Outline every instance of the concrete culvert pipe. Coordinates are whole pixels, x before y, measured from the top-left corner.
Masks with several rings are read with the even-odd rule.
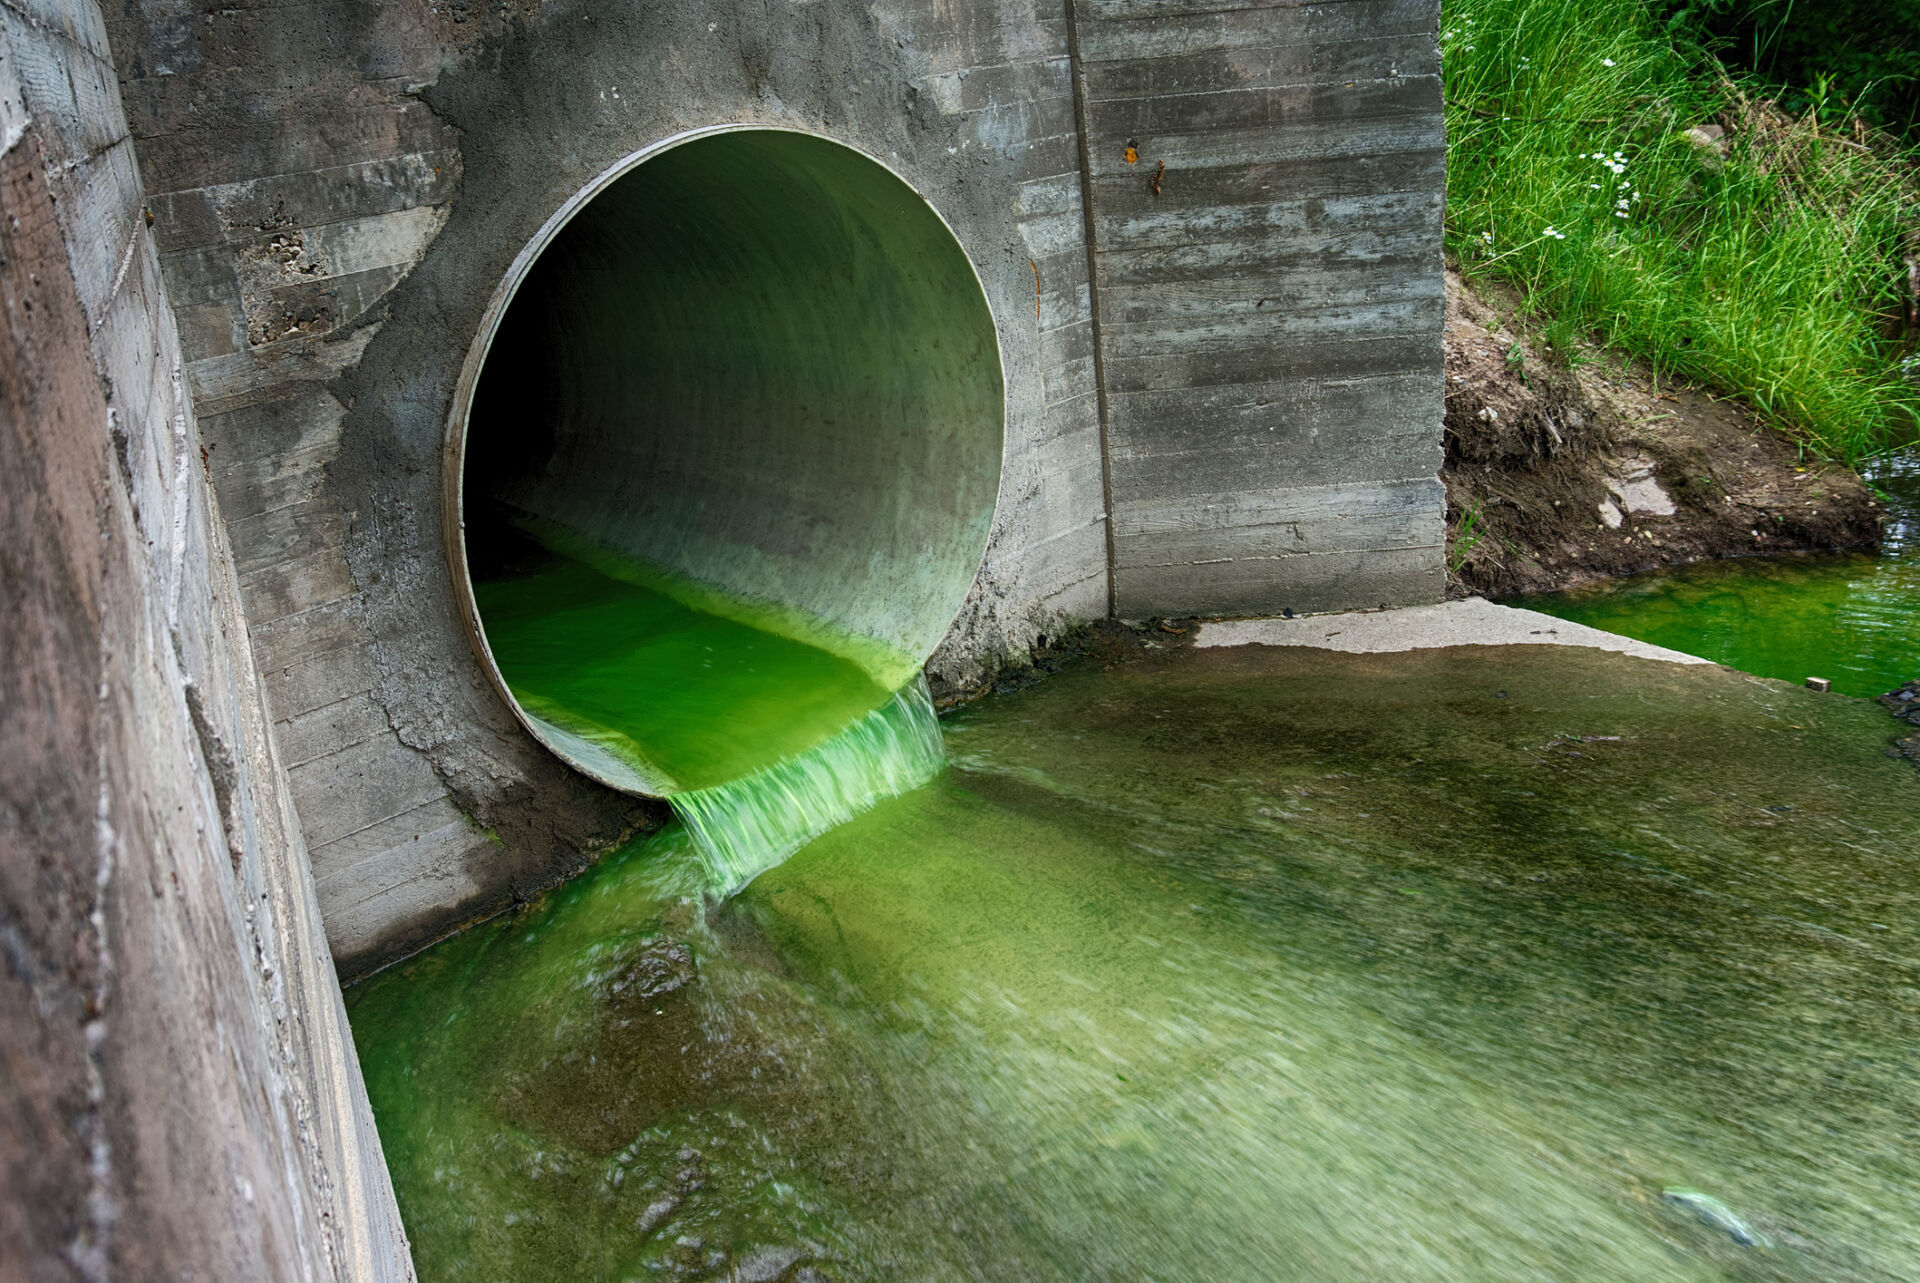
[[[904,181],[870,157],[816,136],[783,130],[730,128],[679,140],[625,163],[561,211],[517,262],[470,357],[449,438],[449,546],[468,619],[486,667],[527,728],[558,755],[610,786],[657,796],[710,785],[811,746],[880,704],[911,677],[945,633],[972,580],[988,534],[1002,459],[1003,383],[993,319],[970,261],[944,222]]]

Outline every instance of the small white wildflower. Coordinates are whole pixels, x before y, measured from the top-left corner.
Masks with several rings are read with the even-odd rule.
[[[1641,193],[1637,190],[1632,193],[1631,199],[1633,202],[1637,202],[1641,200]]]
[[[1547,226],[1542,233],[1542,238],[1552,238],[1562,240],[1566,239],[1565,234],[1557,230],[1551,226]]]
[[[1603,65],[1607,67],[1612,67],[1616,65],[1615,61],[1609,58],[1607,59],[1603,59]]]
[[[1493,234],[1490,231],[1481,233],[1481,239],[1488,244],[1492,244],[1494,240]]]
[[[1626,210],[1617,210],[1613,213],[1615,217],[1625,219],[1629,216]]]
[[[1589,183],[1588,185],[1591,190],[1601,190],[1601,184],[1597,183]]]
[[[1612,155],[1612,159],[1623,163],[1626,159],[1623,152],[1615,151]]]

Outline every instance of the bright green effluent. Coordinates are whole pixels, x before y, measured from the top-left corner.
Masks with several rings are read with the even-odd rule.
[[[721,895],[731,895],[830,829],[872,808],[878,802],[924,786],[946,766],[944,746],[925,678],[918,678],[881,707],[814,748],[724,783],[673,795],[672,806],[693,835],[708,868],[711,886]]]
[[[855,659],[750,622],[749,602],[723,615],[691,603],[716,594],[668,590],[667,577],[630,563],[616,576],[611,556],[587,561],[558,552],[536,573],[474,585],[491,653],[517,702],[571,748],[586,744],[591,762],[618,783],[661,794],[712,788],[812,748],[887,702],[892,692]]]
[[[678,825],[636,844],[532,904],[452,939],[348,992],[356,1039],[421,1279],[1105,1280],[1395,1283],[1875,1283],[1920,1277],[1920,1148],[1913,1139],[1920,982],[1919,772],[1881,753],[1892,724],[1878,708],[1726,672],[1556,646],[1362,655],[1246,648],[1064,675],[949,718],[953,770],[834,829],[724,903],[711,900]]]
[[[611,783],[667,795],[695,835],[715,893],[728,896],[829,828],[890,797],[927,783],[944,765],[943,748],[925,680],[916,674],[894,695],[882,682],[902,676],[900,658],[875,642],[843,637],[821,625],[797,626],[792,612],[761,607],[582,546],[541,528],[550,557],[534,572],[475,584],[491,650],[517,702],[553,739]]]

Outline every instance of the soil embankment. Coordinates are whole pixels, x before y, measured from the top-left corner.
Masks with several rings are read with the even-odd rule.
[[[1743,407],[1697,387],[1661,381],[1647,368],[1594,349],[1569,369],[1542,359],[1534,336],[1502,300],[1481,295],[1450,270],[1447,277],[1445,455],[1451,592],[1500,598],[1567,587],[1589,580],[1711,558],[1800,551],[1874,550],[1880,541],[1880,504],[1847,466],[1808,455]]]

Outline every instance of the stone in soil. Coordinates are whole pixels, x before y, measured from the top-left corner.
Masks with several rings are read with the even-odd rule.
[[[1881,506],[1851,468],[1803,453],[1790,437],[1765,425],[1751,412],[1705,389],[1661,381],[1649,370],[1596,351],[1574,354],[1589,360],[1570,369],[1544,358],[1541,340],[1518,320],[1513,301],[1479,293],[1453,272],[1447,273],[1445,465],[1452,592],[1498,598],[1567,588],[1586,581],[1710,558],[1806,551],[1876,550],[1881,536]]]

